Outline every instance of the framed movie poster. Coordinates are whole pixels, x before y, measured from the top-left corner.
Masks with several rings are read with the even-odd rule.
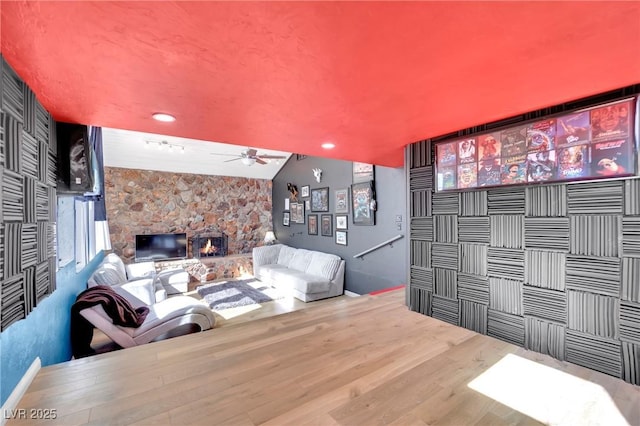
[[[290,226],[290,212],[284,212],[283,215],[283,226]]]
[[[311,189],[311,212],[329,212],[329,187],[323,188]]]
[[[331,214],[324,214],[322,215],[321,216],[321,235],[324,236],[331,236],[333,235],[332,224],[333,219]]]
[[[374,165],[370,164],[358,162],[353,162],[353,183],[367,182],[368,181],[374,180]]]
[[[335,213],[349,213],[349,206],[348,189],[340,189],[335,191]]]
[[[304,203],[300,202],[301,203],[293,203],[292,208],[295,208],[296,212],[296,216],[297,218],[296,223],[303,224],[305,223],[305,218]]]
[[[311,235],[318,235],[318,215],[314,214],[310,214],[308,217],[308,234]]]
[[[341,245],[347,246],[347,232],[345,231],[336,231],[336,236],[335,234],[336,240],[336,244]]]
[[[352,205],[353,225],[375,225],[375,216],[376,204],[373,181],[368,182],[353,184],[351,188],[352,190]]]

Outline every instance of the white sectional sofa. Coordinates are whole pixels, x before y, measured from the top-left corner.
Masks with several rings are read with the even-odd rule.
[[[344,288],[345,261],[336,255],[303,249],[298,249],[281,244],[257,247],[252,250],[254,275],[258,279],[290,294],[300,300],[307,302],[342,295]]]

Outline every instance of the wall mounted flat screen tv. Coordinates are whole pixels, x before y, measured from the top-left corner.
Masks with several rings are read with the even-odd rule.
[[[147,261],[154,261],[174,259],[183,259],[187,257],[187,238],[186,233],[179,233],[175,234],[154,234],[136,235],[135,257],[136,262]]]
[[[498,130],[442,142],[435,145],[436,154],[435,191],[463,190],[476,188],[550,182],[557,182],[631,176],[638,174],[638,151],[634,121],[637,101],[635,97],[583,109],[566,114],[554,116]]]

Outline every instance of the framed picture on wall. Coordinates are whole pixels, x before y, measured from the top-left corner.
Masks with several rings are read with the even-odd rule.
[[[305,203],[305,207],[307,211],[311,211],[311,200],[306,200]]]
[[[347,246],[347,232],[345,231],[336,231],[336,236],[335,234],[336,239],[335,241],[337,243],[335,244]]]
[[[294,202],[297,213],[297,219],[296,223],[303,224],[305,223],[305,216],[304,203],[295,203]]]
[[[284,210],[290,210],[290,200],[289,198],[285,198]]]
[[[373,182],[374,181],[352,184],[352,205],[353,225],[375,225],[375,217],[376,203]]]
[[[308,218],[308,234],[311,235],[318,235],[318,215],[312,214],[310,214]]]
[[[353,162],[353,183],[367,182],[368,181],[374,180],[374,165],[365,163],[357,162]]]
[[[336,230],[346,230],[348,227],[348,216],[346,215],[336,215]]]
[[[324,214],[322,215],[321,216],[321,235],[324,236],[333,236],[333,232],[332,225],[333,219],[331,214]]]
[[[301,187],[301,197],[309,197],[310,193],[310,186],[308,185]]]
[[[283,226],[290,226],[290,212],[284,212],[283,215]]]
[[[348,193],[349,193],[348,189],[340,189],[335,191],[335,213],[349,213],[349,200]]]
[[[329,187],[319,188],[311,190],[311,211],[316,212],[329,212]]]

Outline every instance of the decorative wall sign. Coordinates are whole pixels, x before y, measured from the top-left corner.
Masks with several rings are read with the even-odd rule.
[[[375,214],[376,204],[373,181],[368,182],[352,184],[352,212],[354,225],[375,225]]]
[[[353,162],[353,183],[367,182],[368,181],[374,180],[374,165],[370,164],[358,162]]]
[[[349,193],[348,189],[340,189],[335,191],[335,213],[349,213],[349,200],[348,193]]]
[[[325,214],[321,215],[321,235],[324,236],[333,236],[333,228],[332,230],[333,224],[333,219],[331,214]]]
[[[311,189],[311,211],[316,212],[329,212],[329,187],[323,188]]]

